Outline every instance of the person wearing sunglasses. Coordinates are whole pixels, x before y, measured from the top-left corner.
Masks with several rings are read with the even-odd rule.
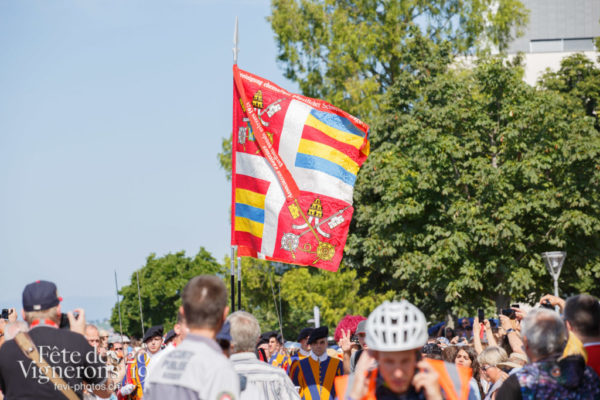
[[[502,384],[507,375],[497,365],[508,360],[508,356],[506,352],[503,348],[495,346],[490,346],[484,350],[478,357],[478,361],[480,365],[480,369],[483,377],[490,385],[485,397],[484,400],[488,400],[495,399],[495,394]]]
[[[357,363],[363,352],[368,349],[368,345],[366,343],[366,319],[358,323],[355,333],[355,337],[358,342],[359,346],[357,350],[353,352],[350,358],[350,373],[354,373]]]

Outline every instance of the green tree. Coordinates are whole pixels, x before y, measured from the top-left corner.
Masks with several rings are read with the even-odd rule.
[[[436,68],[450,62],[455,55],[467,52],[484,52],[491,46],[504,50],[514,35],[520,35],[528,20],[528,12],[519,0],[396,0],[272,0],[272,14],[269,18],[278,47],[278,60],[285,70],[286,77],[297,83],[304,95],[323,99],[352,114],[369,121],[377,116],[384,102],[382,96],[403,73],[420,73],[423,69]],[[223,139],[221,152],[217,157],[229,180],[231,167],[231,137]],[[422,62],[432,52],[442,59],[427,63]]]
[[[263,331],[274,330],[278,329],[278,323],[279,291],[281,279],[281,271],[277,271],[274,265],[269,262],[262,260],[244,257],[242,260],[242,309],[251,313],[256,317]],[[227,257],[223,265],[228,266],[231,259]],[[236,308],[237,306],[237,293],[236,295]]]
[[[296,333],[303,327],[302,323],[313,317],[313,307],[318,305],[321,315],[321,325],[327,325],[333,331],[341,319],[348,314],[358,314],[366,316],[378,305],[385,300],[390,300],[394,298],[395,292],[391,290],[379,293],[369,292],[359,295],[360,290],[366,286],[367,277],[359,277],[356,270],[348,268],[342,265],[337,273],[306,268],[294,268],[286,272],[282,278],[282,296],[287,300],[284,306],[286,327]]]
[[[183,251],[158,257],[153,253],[146,258],[146,265],[132,274],[130,284],[121,288],[119,292],[122,297],[120,307],[124,334],[142,338],[136,274],[139,273],[139,277],[141,300],[145,328],[160,324],[164,325],[165,331],[171,329],[176,320],[178,309],[181,304],[181,291],[190,278],[202,274],[223,274],[223,267],[203,247],[194,257],[187,257]],[[116,304],[112,311],[110,322],[115,331],[119,332],[119,311]]]
[[[231,136],[228,138],[222,138],[222,147],[221,145],[222,152],[217,154],[217,158],[221,167],[225,172],[227,180],[231,180],[232,160],[232,140]]]
[[[564,95],[567,100],[572,100],[576,104],[570,104],[571,108],[578,108],[583,105],[586,115],[594,118],[596,129],[600,129],[598,114],[600,111],[600,69],[596,68],[592,61],[582,54],[576,54],[562,59],[560,69],[556,72],[550,72],[544,75],[541,80],[540,86],[546,89],[554,91]]]
[[[580,105],[551,90],[539,90],[524,84],[518,58],[514,65],[506,65],[502,58],[481,60],[474,69],[453,68],[433,75],[424,70],[400,75],[386,97],[385,111],[374,125],[371,140],[372,153],[359,174],[355,191],[356,212],[347,245],[346,260],[359,271],[359,276],[367,276],[369,285],[365,289],[392,290],[422,307],[432,316],[441,317],[447,313],[472,315],[482,303],[491,310],[498,306],[505,306],[509,299],[531,300],[551,290],[551,283],[539,254],[544,251],[563,249],[569,253],[561,278],[562,293],[589,291],[599,295],[600,260],[600,135]]]
[[[395,81],[402,71],[413,70],[423,43],[448,46],[453,54],[478,51],[493,46],[502,50],[506,48],[514,33],[520,34],[527,21],[528,12],[518,0],[407,0],[272,0],[272,15],[269,19],[275,35],[279,52],[278,57],[288,78],[298,83],[304,95],[324,99],[349,112],[363,118],[370,116],[380,105],[380,97]]]
[[[382,294],[369,293],[360,297],[357,295],[367,280],[357,276],[357,271],[342,266],[336,273],[308,267],[302,267],[248,258],[242,258],[242,308],[257,317],[263,331],[279,330],[279,321],[278,312],[281,313],[284,338],[293,340],[301,328],[310,325],[307,321],[313,318],[313,306],[319,306],[321,313],[321,325],[327,325],[333,330],[346,314],[361,314],[365,316],[383,301],[394,298],[394,292],[390,291]],[[226,259],[224,264],[228,265],[230,259]]]

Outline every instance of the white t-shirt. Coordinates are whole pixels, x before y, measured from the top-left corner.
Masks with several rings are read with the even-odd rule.
[[[182,400],[195,399],[236,400],[240,398],[239,376],[235,371],[230,360],[224,356],[219,346],[214,340],[198,335],[188,334],[181,344],[158,359],[154,360],[145,385],[144,400],[156,400],[173,399]]]

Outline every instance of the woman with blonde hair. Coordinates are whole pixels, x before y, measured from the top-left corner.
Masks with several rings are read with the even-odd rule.
[[[495,394],[504,381],[506,374],[497,365],[508,360],[508,356],[506,352],[503,348],[495,346],[490,346],[484,350],[477,358],[483,378],[490,383],[491,386],[487,392],[484,400],[491,400],[495,399]]]

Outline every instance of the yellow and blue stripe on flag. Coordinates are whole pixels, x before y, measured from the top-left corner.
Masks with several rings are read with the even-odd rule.
[[[366,140],[364,132],[359,129],[346,117],[333,113],[312,109],[307,117],[299,144],[295,165],[297,167],[319,171],[340,180],[350,186],[354,185],[359,168],[368,153],[368,148],[365,144]]]
[[[238,244],[246,245],[260,250],[263,233],[265,220],[265,198],[270,182],[245,175],[236,174],[235,202],[235,228]]]

